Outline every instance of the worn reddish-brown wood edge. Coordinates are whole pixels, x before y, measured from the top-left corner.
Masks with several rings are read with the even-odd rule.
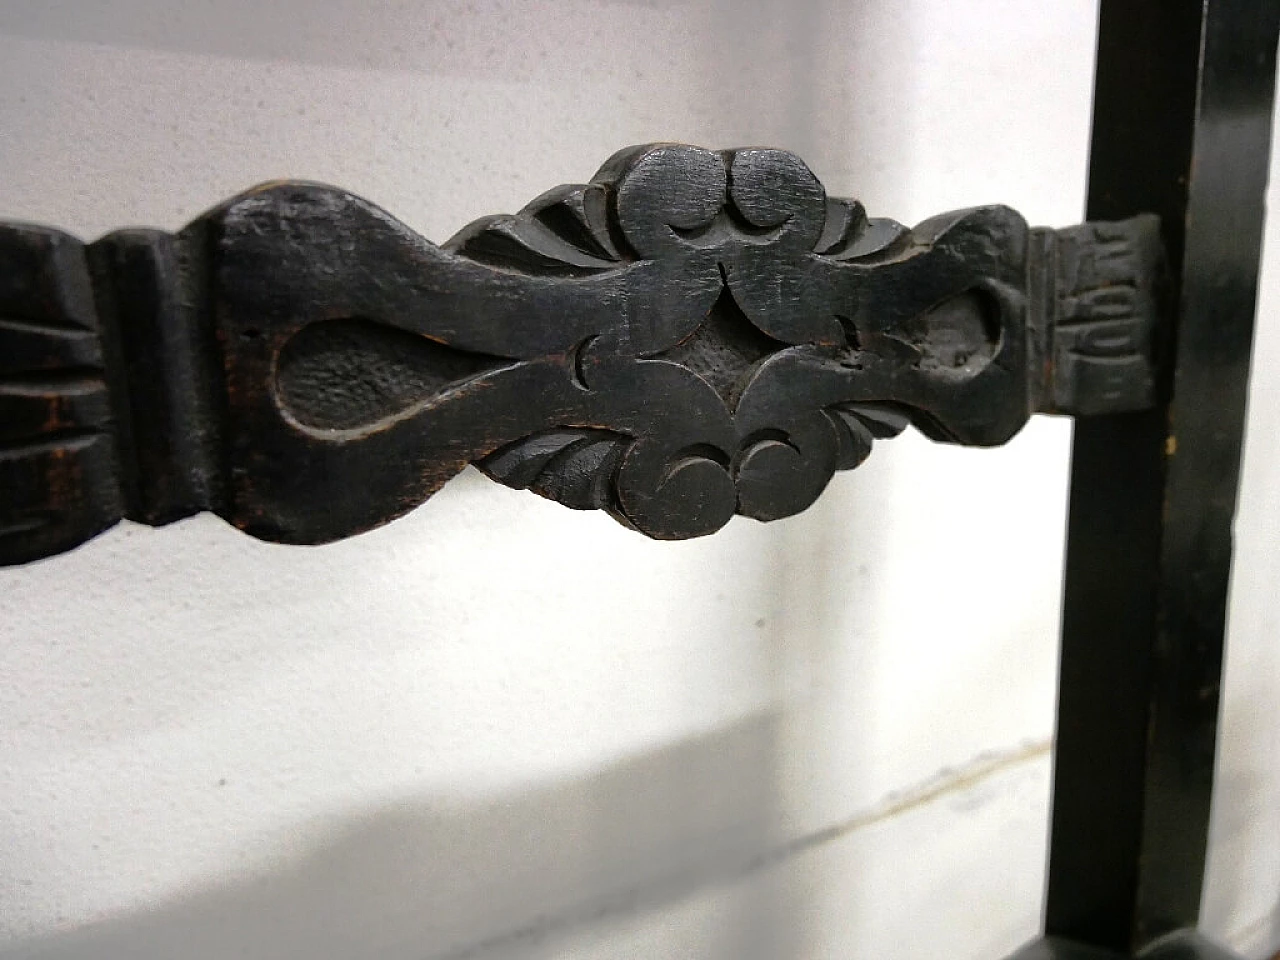
[[[1154,403],[1160,250],[1155,217],[1054,229],[1030,228],[1016,212],[996,205],[941,215],[910,229],[833,197],[794,154],[770,149],[713,150],[659,143],[621,151],[586,184],[554,188],[517,214],[474,222],[441,247],[431,244],[375,206],[340,189],[298,181],[269,184],[231,199],[177,233],[129,228],[87,244],[55,229],[0,223],[0,563],[22,563],[70,549],[124,518],[155,525],[211,510],[255,537],[314,544],[355,534],[406,513],[470,463],[504,484],[530,489],[574,508],[599,508],[652,538],[685,538],[712,533],[736,513],[766,521],[795,514],[813,503],[836,471],[858,466],[874,443],[912,424],[934,439],[972,445],[1003,444],[1036,412],[1082,415],[1147,408]]]

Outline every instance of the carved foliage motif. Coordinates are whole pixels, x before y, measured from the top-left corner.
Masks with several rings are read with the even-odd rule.
[[[763,520],[787,516],[812,504],[835,471],[860,464],[876,436],[893,436],[913,418],[932,434],[981,444],[1007,440],[1029,413],[1021,323],[1026,226],[1012,211],[991,207],[933,221],[914,233],[889,220],[872,220],[856,202],[829,199],[813,174],[795,156],[775,150],[712,151],[663,144],[619,153],[587,184],[552,190],[517,215],[482,219],[436,249],[358,198],[319,187],[284,185],[240,199],[223,211],[218,279],[232,403],[235,500],[260,507],[270,537],[315,537],[314,517],[291,518],[299,459],[334,486],[323,499],[345,506],[328,537],[377,521],[391,503],[417,502],[472,460],[496,479],[583,508],[603,508],[652,537],[675,538],[711,533],[737,512]],[[411,462],[391,476],[368,477],[368,464],[385,464],[392,453]],[[268,259],[273,262],[268,288],[246,265]]]
[[[1117,410],[1150,403],[1150,249],[1127,238],[1155,236],[1152,223],[1109,225],[1103,235],[1032,230],[1011,209],[989,206],[937,217],[913,228],[867,215],[859,202],[832,198],[797,156],[768,148],[719,151],[659,143],[615,154],[589,183],[552,189],[515,215],[484,218],[437,247],[364,200],[329,186],[286,182],[258,188],[216,208],[178,235],[125,231],[71,252],[82,259],[58,285],[96,303],[117,429],[116,460],[94,484],[117,487],[110,509],[154,523],[210,508],[258,537],[318,543],[367,529],[414,507],[470,462],[495,479],[581,509],[602,509],[651,537],[680,538],[712,533],[736,513],[767,521],[804,510],[836,472],[862,463],[874,441],[915,425],[933,438],[983,446],[1007,441],[1035,409],[1071,409],[1101,349],[1110,391],[1094,405]],[[1080,360],[1069,384],[1054,380],[1057,354]],[[33,238],[21,227],[1,253],[28,249]],[[1074,328],[1056,340],[1054,324],[1063,319]]]

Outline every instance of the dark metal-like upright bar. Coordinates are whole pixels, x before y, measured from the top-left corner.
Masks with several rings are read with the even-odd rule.
[[[1195,927],[1201,894],[1213,777],[1227,596],[1268,170],[1280,0],[1101,0],[1088,204],[1090,219],[1117,219],[1148,210],[1161,215],[1169,260],[1172,329],[1168,331],[1162,406],[1150,412],[1079,419],[1075,427],[1062,632],[1060,695],[1045,935],[1129,957],[1171,931]]]

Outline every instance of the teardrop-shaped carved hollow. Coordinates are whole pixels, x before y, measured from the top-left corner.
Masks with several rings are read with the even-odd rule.
[[[302,425],[317,429],[342,430],[371,425],[451,389],[467,379],[501,364],[501,359],[454,349],[379,322],[358,318],[342,318],[311,323],[288,340],[278,355],[275,384],[281,410]]]

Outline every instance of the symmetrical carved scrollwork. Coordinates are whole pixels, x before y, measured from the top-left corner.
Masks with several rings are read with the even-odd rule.
[[[325,542],[367,529],[412,509],[470,462],[496,480],[584,509],[602,509],[650,537],[679,538],[711,534],[736,513],[768,521],[806,509],[837,471],[858,466],[877,440],[914,425],[935,439],[975,445],[1002,444],[1036,411],[1091,414],[1142,408],[1153,403],[1157,223],[1150,217],[1062,230],[1030,229],[1016,213],[998,205],[945,214],[912,228],[867,215],[858,202],[831,198],[803,162],[784,151],[657,144],[619,152],[588,184],[557,187],[515,215],[481,219],[437,247],[369,203],[336,188],[293,182],[265,185],[214,209],[179,234],[125,230],[86,246],[56,230],[0,225],[0,562],[21,562],[70,548],[124,516],[154,524],[211,509],[255,536],[296,543]]]

